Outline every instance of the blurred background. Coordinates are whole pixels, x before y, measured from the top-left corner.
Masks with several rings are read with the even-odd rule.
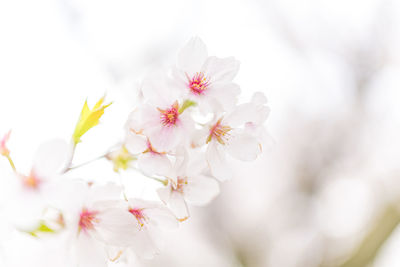
[[[162,254],[153,260],[137,262],[137,266],[250,267],[338,266],[355,267],[359,266],[396,267],[400,265],[400,104],[400,0],[209,0],[199,1],[177,0],[112,0],[16,0],[12,1],[2,0],[0,7],[0,135],[12,129],[10,147],[17,167],[28,170],[36,148],[44,141],[56,137],[69,140],[85,98],[92,105],[105,93],[114,104],[107,110],[100,125],[86,135],[84,141],[78,148],[75,161],[79,163],[101,154],[123,137],[123,126],[134,103],[137,85],[144,73],[155,66],[171,66],[179,49],[192,36],[199,35],[208,46],[211,55],[236,57],[242,64],[236,81],[242,88],[242,101],[248,100],[255,91],[263,91],[267,96],[272,112],[266,124],[275,143],[255,163],[232,163],[238,177],[221,185],[221,194],[211,205],[193,210],[191,219],[166,237],[167,244]],[[127,173],[121,177],[132,184],[131,193],[138,197],[155,198],[156,184]],[[116,179],[107,161],[99,161],[76,174],[89,179]],[[1,160],[0,170],[8,169],[7,161]]]

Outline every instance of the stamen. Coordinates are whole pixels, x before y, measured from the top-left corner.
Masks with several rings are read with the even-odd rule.
[[[173,190],[180,193],[184,193],[183,191],[186,184],[187,186],[188,182],[187,177],[178,177],[176,186],[172,188],[174,189]]]
[[[207,89],[210,84],[209,79],[205,76],[203,72],[198,72],[191,78],[187,75],[189,89],[190,89],[192,93],[196,95],[200,95],[204,93]]]
[[[221,123],[222,119],[219,119],[215,125],[210,128],[210,133],[207,139],[206,143],[209,143],[213,138],[217,140],[220,144],[225,145],[230,135],[229,132],[233,129],[229,126],[227,126],[221,125]]]
[[[134,215],[141,227],[143,227],[145,222],[146,222],[147,219],[143,213],[143,209],[134,208],[130,208],[128,211],[133,215]]]
[[[80,214],[79,226],[79,230],[82,230],[86,232],[86,231],[94,229],[94,224],[99,222],[99,219],[97,218],[96,217],[98,213],[97,211],[89,211],[88,209],[84,208],[83,208]]]
[[[171,108],[164,110],[158,108],[159,112],[161,113],[160,115],[161,121],[164,126],[171,126],[176,125],[177,121],[178,123],[179,111],[179,106],[178,102],[175,102],[171,107]]]

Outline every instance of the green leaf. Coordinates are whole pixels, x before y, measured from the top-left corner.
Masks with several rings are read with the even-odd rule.
[[[102,116],[104,113],[105,108],[106,108],[112,104],[112,103],[106,104],[108,105],[103,105],[104,99],[106,97],[102,97],[95,105],[91,111],[87,105],[87,101],[85,101],[84,105],[81,112],[79,119],[72,137],[73,139],[74,145],[79,144],[77,143],[81,142],[81,137],[89,130],[93,127],[99,124],[99,120]]]

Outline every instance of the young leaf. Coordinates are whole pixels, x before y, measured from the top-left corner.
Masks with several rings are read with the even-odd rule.
[[[28,231],[23,231],[25,232],[35,237],[36,237],[41,233],[55,233],[56,231],[47,226],[44,221],[40,221],[38,226],[34,230]]]
[[[181,107],[180,106],[178,113],[179,111],[179,114],[183,113],[186,109],[190,107],[198,105],[197,104],[197,103],[191,100],[185,100]]]
[[[84,105],[81,112],[79,120],[75,128],[75,130],[72,137],[73,139],[74,145],[79,144],[77,143],[81,142],[81,137],[90,129],[95,126],[99,123],[99,120],[104,113],[105,108],[106,108],[112,104],[112,103],[106,104],[108,105],[103,105],[104,100],[103,96],[95,105],[91,111],[87,105],[87,101],[85,101]]]

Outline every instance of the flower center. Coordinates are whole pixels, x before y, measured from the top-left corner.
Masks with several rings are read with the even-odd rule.
[[[159,109],[158,109],[160,113],[161,123],[165,126],[171,126],[176,125],[177,121],[178,123],[179,111],[179,106],[178,102],[175,102],[171,107],[171,108],[165,110]]]
[[[184,193],[183,190],[185,186],[186,185],[188,184],[187,177],[178,177],[176,187],[175,186],[174,191],[176,191],[183,194]]]
[[[89,211],[88,209],[84,208],[83,208],[80,214],[79,226],[79,230],[81,230],[85,231],[94,229],[94,224],[99,222],[99,219],[95,216],[99,213],[96,211]]]
[[[198,72],[191,78],[187,76],[189,84],[188,83],[189,88],[193,94],[198,95],[200,95],[204,93],[204,92],[208,87],[210,83],[209,84],[209,80],[202,72]]]
[[[229,132],[233,129],[229,126],[226,126],[221,124],[221,120],[223,119],[219,119],[215,125],[210,128],[210,132],[208,137],[206,143],[208,143],[213,139],[217,140],[220,144],[225,145],[230,135]]]
[[[42,182],[38,177],[33,170],[32,170],[30,174],[27,176],[22,176],[22,183],[24,187],[29,189],[36,190],[37,190]]]
[[[134,208],[130,208],[128,211],[136,218],[141,227],[143,227],[145,222],[146,222],[146,218],[143,213],[143,209]]]

